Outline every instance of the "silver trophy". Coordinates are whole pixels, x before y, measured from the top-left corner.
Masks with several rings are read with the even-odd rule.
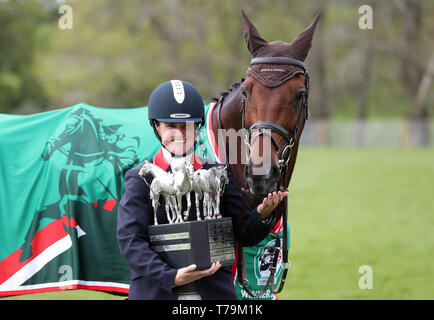
[[[208,169],[200,169],[195,172],[191,163],[186,162],[178,169],[170,174],[154,164],[146,161],[139,172],[139,176],[148,184],[145,177],[150,172],[154,178],[149,186],[154,215],[154,225],[148,227],[151,245],[154,251],[160,254],[161,258],[174,267],[180,268],[195,263],[198,269],[204,269],[209,268],[212,262],[219,261],[224,265],[231,265],[235,262],[234,243],[231,218],[219,218],[220,197],[223,193],[225,186],[229,181],[226,170],[226,166],[215,166]],[[158,225],[157,212],[161,195],[165,201],[165,210],[169,224]],[[194,195],[197,221],[189,221],[191,202]],[[182,197],[187,199],[187,210],[182,212]],[[201,200],[203,204],[203,216],[205,220],[201,219],[199,207]]]
[[[170,223],[178,223],[188,221],[189,214],[191,206],[191,191],[194,191],[197,220],[201,220],[199,208],[200,200],[203,200],[203,213],[205,219],[214,219],[219,217],[220,196],[224,191],[225,185],[229,182],[225,166],[215,166],[209,169],[200,169],[195,172],[191,163],[186,162],[176,171],[169,173],[165,171],[156,165],[146,161],[139,172],[139,176],[147,183],[145,177],[148,173],[152,174],[154,178],[150,186],[150,197],[154,211],[154,223],[158,226],[157,217],[157,212],[160,196],[164,196],[167,218]],[[182,197],[187,197],[187,210],[182,214]]]
[[[150,163],[147,160],[139,172],[139,176],[147,183],[145,176],[150,172],[154,178],[150,186],[150,197],[154,211],[154,221],[155,225],[158,225],[157,218],[157,211],[159,204],[160,194],[165,198],[165,206],[167,217],[169,223],[178,223],[184,221],[181,213],[182,209],[182,197],[187,195],[187,209],[184,215],[188,215],[191,205],[191,203],[189,195],[192,189],[192,177],[194,169],[191,163],[184,163],[180,170],[169,173],[154,164]]]

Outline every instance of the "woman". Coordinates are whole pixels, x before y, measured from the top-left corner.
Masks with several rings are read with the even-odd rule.
[[[148,226],[154,224],[154,213],[150,198],[149,186],[153,178],[151,174],[146,175],[146,182],[138,176],[142,164],[126,172],[125,179],[125,191],[119,205],[117,237],[121,253],[131,269],[129,299],[237,299],[231,275],[231,267],[222,267],[219,262],[214,262],[208,270],[196,270],[195,264],[179,269],[175,269],[163,261],[151,248],[149,241]],[[176,170],[186,161],[192,163],[195,170],[200,168],[207,169],[217,165],[210,160],[200,158],[194,154],[195,139],[197,130],[204,121],[203,100],[198,90],[191,84],[185,81],[173,80],[161,84],[152,92],[148,106],[148,118],[162,147],[153,158],[147,160],[169,172]],[[242,202],[241,190],[235,181],[228,166],[229,182],[226,186],[220,202],[220,212],[222,216],[232,218],[236,241],[244,246],[253,246],[266,237],[275,223],[273,211],[277,205],[288,193],[270,193],[257,208],[250,209],[246,206],[242,229],[239,231],[239,219]],[[160,199],[160,205],[157,211],[158,224],[168,223],[163,199]],[[188,219],[196,221],[196,208],[193,200]],[[201,218],[203,219],[202,205],[200,206]],[[187,207],[184,202],[183,211]]]

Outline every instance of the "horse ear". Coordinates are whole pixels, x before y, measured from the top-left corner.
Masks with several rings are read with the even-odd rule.
[[[256,28],[250,21],[246,15],[243,10],[241,10],[242,16],[242,29],[247,45],[247,47],[253,58],[255,55],[260,48],[269,44],[268,43],[267,41],[263,39],[259,32]]]
[[[297,59],[303,61],[305,60],[311,47],[313,35],[320,17],[320,12],[315,18],[311,24],[301,33],[290,43],[291,48],[291,52],[295,57]]]

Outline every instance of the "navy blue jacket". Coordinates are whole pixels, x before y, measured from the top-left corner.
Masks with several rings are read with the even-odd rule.
[[[121,254],[131,268],[130,281],[129,299],[177,299],[179,294],[179,287],[173,286],[177,270],[164,262],[150,247],[148,231],[148,226],[154,224],[154,216],[150,196],[150,191],[147,185],[138,175],[142,164],[127,171],[125,177],[125,192],[119,204],[118,217],[117,236]],[[260,220],[256,208],[252,210],[246,205],[243,228],[239,234],[239,219],[241,210],[242,196],[240,188],[235,181],[228,165],[228,175],[229,181],[221,198],[220,211],[224,217],[232,217],[236,240],[244,246],[251,246],[257,244],[266,237],[275,223],[274,217],[265,223]],[[217,272],[210,276],[197,280],[196,285],[203,299],[237,299],[233,282],[231,267],[221,267]],[[164,199],[160,197],[160,205],[157,210],[158,224],[167,223],[164,203]],[[167,171],[171,170],[169,165],[165,160],[160,150],[151,162],[155,163]],[[203,164],[203,169],[208,169],[218,164],[211,164],[195,156],[193,163],[196,169]],[[196,220],[195,202],[192,200],[189,220]],[[148,174],[146,178],[149,184],[152,180],[152,175]]]

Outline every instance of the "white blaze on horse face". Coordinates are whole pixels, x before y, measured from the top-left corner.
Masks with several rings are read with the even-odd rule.
[[[173,94],[176,101],[180,104],[184,101],[185,97],[184,87],[182,81],[178,80],[172,80],[169,82],[171,82],[173,90]]]

